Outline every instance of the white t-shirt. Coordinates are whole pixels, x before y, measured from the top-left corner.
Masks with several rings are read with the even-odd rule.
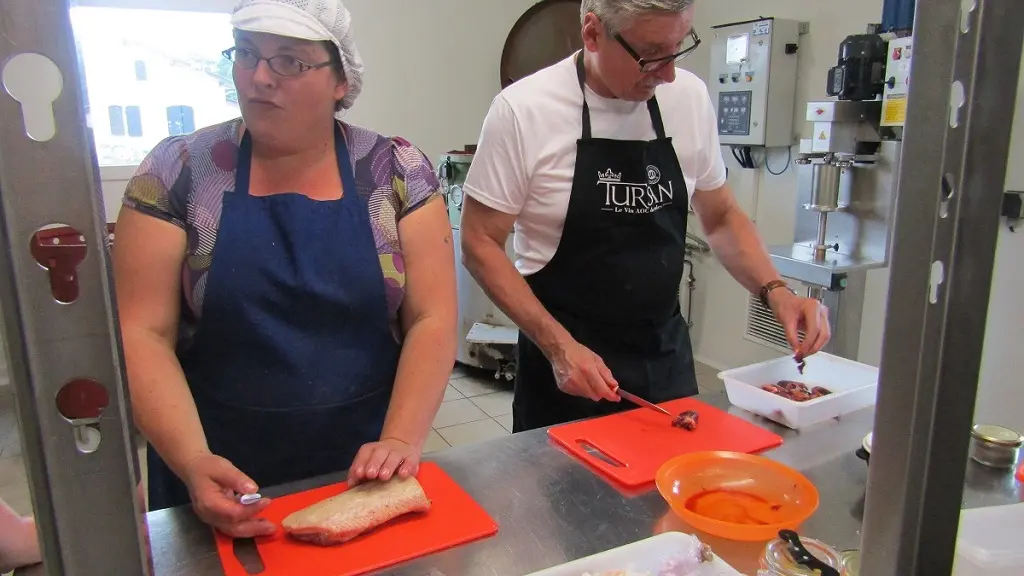
[[[526,276],[543,268],[555,253],[560,240],[570,198],[578,140],[582,134],[582,96],[573,57],[562,61],[518,81],[501,92],[493,101],[483,125],[481,137],[463,188],[465,193],[490,208],[516,216],[514,244],[517,269]],[[659,86],[655,93],[661,110],[667,136],[672,138],[689,194],[697,190],[715,190],[726,182],[726,171],[721,152],[715,111],[705,83],[687,70],[677,69],[676,79],[672,83]],[[651,140],[656,137],[646,103],[603,98],[588,88],[585,96],[590,108],[592,137],[624,140]]]

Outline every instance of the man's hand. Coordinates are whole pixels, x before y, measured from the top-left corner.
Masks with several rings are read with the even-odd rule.
[[[800,297],[784,289],[775,289],[770,292],[768,298],[772,310],[785,331],[786,337],[798,360],[814,354],[821,350],[830,341],[831,331],[827,308],[816,299]],[[805,332],[805,338],[801,343],[798,334],[801,329]]]
[[[564,392],[571,395],[588,398],[594,401],[607,400],[617,403],[620,399],[616,392],[619,385],[602,359],[597,354],[573,340],[548,355],[558,387]]]
[[[413,476],[418,472],[421,454],[418,448],[404,441],[393,438],[384,438],[379,441],[363,445],[350,466],[348,474],[348,485],[353,486],[367,480],[376,480],[386,481],[396,476],[402,478]]]

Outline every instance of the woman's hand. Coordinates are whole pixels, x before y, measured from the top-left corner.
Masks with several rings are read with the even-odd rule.
[[[272,535],[277,529],[269,520],[254,518],[270,504],[270,500],[265,498],[252,505],[242,505],[236,498],[236,494],[249,494],[257,492],[258,488],[256,484],[227,460],[208,452],[193,459],[186,468],[183,480],[187,484],[195,513],[205,522],[224,534],[236,538],[244,538]]]
[[[394,438],[384,438],[377,442],[369,443],[361,447],[349,469],[348,476],[348,486],[354,486],[364,481],[377,479],[386,481],[395,476],[406,478],[417,474],[421,457],[420,449],[404,441]]]

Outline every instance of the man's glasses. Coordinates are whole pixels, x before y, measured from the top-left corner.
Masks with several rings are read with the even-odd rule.
[[[699,45],[702,42],[692,27],[687,37],[693,43],[677,53],[654,59],[649,59],[643,58],[618,34],[614,35],[615,40],[636,60],[642,73],[653,73],[672,63],[677,62],[681,60],[694,51]]]
[[[282,76],[288,77],[295,76],[310,70],[332,66],[333,62],[329,61],[317,64],[309,64],[289,55],[278,55],[265,58],[246,48],[232,47],[222,52],[223,56],[245,70],[255,69],[261,61],[266,61],[272,71]]]

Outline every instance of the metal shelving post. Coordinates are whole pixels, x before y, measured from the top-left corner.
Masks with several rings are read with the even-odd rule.
[[[914,57],[900,173],[888,303],[863,534],[863,574],[873,576],[937,576],[951,573],[968,458],[968,450],[984,336],[1024,32],[1024,2],[1017,0],[920,0],[917,5],[914,27]]]
[[[0,292],[26,464],[48,575],[127,576],[149,574],[135,488],[134,451],[130,429],[129,402],[125,391],[105,227],[95,159],[82,103],[81,83],[67,0],[3,0],[0,4],[0,237]],[[88,248],[75,280],[61,279],[78,285],[77,295],[57,300],[51,291],[50,274],[32,255],[29,243],[38,229],[56,224],[68,225],[80,232]],[[88,379],[103,386],[99,397],[106,396],[106,408],[99,417],[86,420],[58,411],[57,396],[66,383]],[[70,392],[70,405],[98,398],[87,386]]]

